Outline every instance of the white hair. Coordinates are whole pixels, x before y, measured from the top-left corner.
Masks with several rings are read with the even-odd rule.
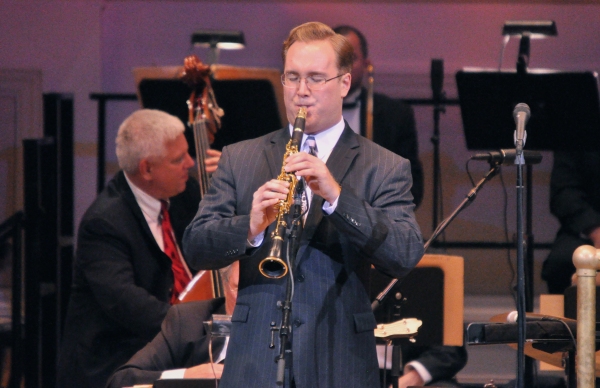
[[[142,109],[135,112],[125,119],[119,129],[116,140],[116,153],[120,168],[128,173],[133,174],[138,170],[140,161],[145,158],[152,157],[160,157],[164,156],[166,151],[165,143],[175,140],[179,135],[183,133],[185,128],[180,119],[160,110]]]

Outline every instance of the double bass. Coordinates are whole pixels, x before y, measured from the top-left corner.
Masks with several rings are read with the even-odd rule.
[[[207,151],[214,140],[215,135],[221,124],[221,118],[224,114],[223,110],[218,106],[210,80],[210,66],[204,64],[195,54],[184,59],[184,68],[181,79],[191,87],[192,91],[188,102],[189,122],[193,130],[199,183],[201,196],[204,197],[208,189],[210,177],[206,170],[206,159]],[[178,297],[179,303],[193,301],[210,299],[223,296],[223,290],[219,272],[215,270],[203,270],[198,272]]]

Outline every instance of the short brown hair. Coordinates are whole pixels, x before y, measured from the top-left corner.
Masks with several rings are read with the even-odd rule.
[[[337,65],[339,70],[343,73],[351,73],[354,57],[354,52],[352,44],[344,36],[337,34],[328,26],[319,22],[308,22],[292,29],[288,37],[283,43],[282,58],[285,67],[285,62],[287,53],[292,44],[299,41],[307,43],[312,41],[327,40],[330,42],[337,56]]]

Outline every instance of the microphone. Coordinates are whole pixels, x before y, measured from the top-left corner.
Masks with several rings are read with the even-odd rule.
[[[527,104],[523,103],[518,103],[515,107],[513,111],[513,116],[517,127],[516,132],[516,140],[515,138],[517,148],[522,148],[524,144],[525,132],[525,127],[529,118],[531,114],[530,108]]]
[[[498,165],[514,165],[517,158],[517,154],[516,149],[502,149],[498,151],[492,151],[485,153],[478,153],[471,157],[472,160],[483,160]],[[542,157],[541,153],[535,151],[525,150],[521,152],[525,163],[526,164],[538,164],[542,161]]]
[[[431,64],[431,69],[430,73],[431,81],[431,88],[433,93],[433,97],[434,101],[438,101],[442,100],[443,94],[442,92],[443,88],[444,68],[443,67],[443,59],[432,59]]]

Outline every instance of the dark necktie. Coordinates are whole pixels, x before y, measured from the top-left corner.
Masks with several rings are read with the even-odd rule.
[[[304,146],[304,150],[308,153],[313,156],[318,157],[318,150],[316,142],[315,137],[310,134],[305,141]],[[307,211],[309,203],[306,193],[306,188],[309,186],[304,183],[304,190],[302,194],[302,212],[305,216],[303,217],[306,218]]]
[[[171,298],[171,304],[175,303],[179,295],[185,288],[191,279],[185,268],[175,240],[166,201],[161,200],[161,223],[164,245],[164,252],[171,260],[172,265],[171,266],[174,278],[174,283]]]
[[[315,137],[311,135],[310,134],[305,141],[305,147],[308,151],[307,152],[311,155],[317,157],[318,150],[315,138]]]

